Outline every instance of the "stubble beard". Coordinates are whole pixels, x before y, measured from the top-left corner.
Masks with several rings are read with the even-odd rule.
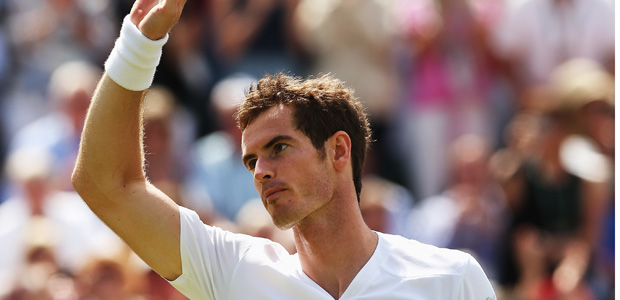
[[[282,211],[274,213],[270,213],[273,222],[276,227],[282,230],[287,230],[296,227],[300,227],[314,215],[331,201],[324,200],[324,196],[333,200],[330,196],[329,189],[326,182],[321,180],[316,180],[313,185],[324,192],[319,194],[314,194],[314,197],[310,196],[303,197],[302,199],[296,199],[298,207],[290,206],[290,203],[286,204],[287,206]]]
[[[279,229],[284,231],[289,229],[293,227],[296,223],[294,220],[286,218],[276,218],[272,217],[272,220],[275,226]]]
[[[326,158],[317,151],[318,161],[322,164],[319,170],[315,170],[309,174],[314,174],[312,181],[308,186],[313,187],[309,190],[305,190],[304,195],[295,194],[296,199],[289,200],[289,203],[284,204],[286,207],[281,208],[274,213],[269,212],[273,222],[276,227],[282,230],[287,230],[303,224],[310,216],[319,210],[329,202],[323,199],[325,197],[333,197],[333,191],[330,187],[329,181],[325,176],[327,172]]]

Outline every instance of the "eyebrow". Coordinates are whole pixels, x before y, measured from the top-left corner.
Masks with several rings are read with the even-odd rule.
[[[278,135],[273,138],[262,147],[263,150],[266,150],[270,148],[279,142],[284,141],[290,141],[294,140],[291,136],[285,135]],[[256,157],[256,154],[247,154],[243,156],[242,160],[244,165],[247,166],[247,162]]]

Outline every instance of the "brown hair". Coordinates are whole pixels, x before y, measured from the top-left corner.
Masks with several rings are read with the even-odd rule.
[[[294,121],[298,130],[302,131],[311,141],[321,156],[325,156],[324,145],[328,138],[338,131],[345,131],[351,139],[351,155],[353,178],[358,200],[360,199],[362,170],[367,149],[371,141],[371,131],[367,116],[362,105],[353,95],[353,91],[345,86],[343,82],[329,75],[304,80],[280,73],[266,76],[251,86],[244,101],[242,102],[236,115],[239,127],[242,131],[257,117],[266,110],[279,105],[292,105],[294,109]]]

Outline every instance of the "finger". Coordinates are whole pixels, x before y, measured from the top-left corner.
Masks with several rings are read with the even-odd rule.
[[[157,0],[137,0],[132,7],[130,14],[130,19],[134,24],[138,25],[152,9],[155,6],[161,1]]]
[[[182,11],[186,2],[186,0],[164,0],[166,8],[167,9],[169,10],[172,15],[174,15],[177,21],[180,17]]]
[[[165,0],[160,2],[150,9],[150,10],[142,20],[138,26],[144,35],[152,39],[159,39],[166,35],[177,22],[179,19],[186,0]]]

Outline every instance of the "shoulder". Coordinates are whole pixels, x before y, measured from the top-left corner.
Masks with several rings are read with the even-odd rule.
[[[418,277],[442,275],[461,275],[465,273],[468,265],[473,258],[468,254],[462,251],[438,247],[400,236],[380,233],[380,237],[385,241],[385,245],[388,249],[389,256],[385,259],[388,272],[400,277]]]
[[[394,277],[402,278],[401,282],[408,282],[415,287],[417,283],[424,282],[425,287],[431,285],[436,288],[435,292],[443,297],[447,295],[452,298],[456,295],[461,299],[496,299],[492,285],[478,262],[469,254],[462,251],[437,247],[399,236],[379,233],[379,235],[383,242],[385,256],[382,265],[382,271]],[[427,279],[434,280],[431,284]]]
[[[194,210],[179,206],[181,229],[181,245],[197,250],[197,254],[201,256],[210,251],[218,252],[218,256],[225,254],[234,260],[239,260],[249,252],[261,252],[268,253],[272,247],[276,253],[280,253],[283,248],[280,244],[265,238],[256,237],[245,234],[232,232],[215,226],[206,225]]]

